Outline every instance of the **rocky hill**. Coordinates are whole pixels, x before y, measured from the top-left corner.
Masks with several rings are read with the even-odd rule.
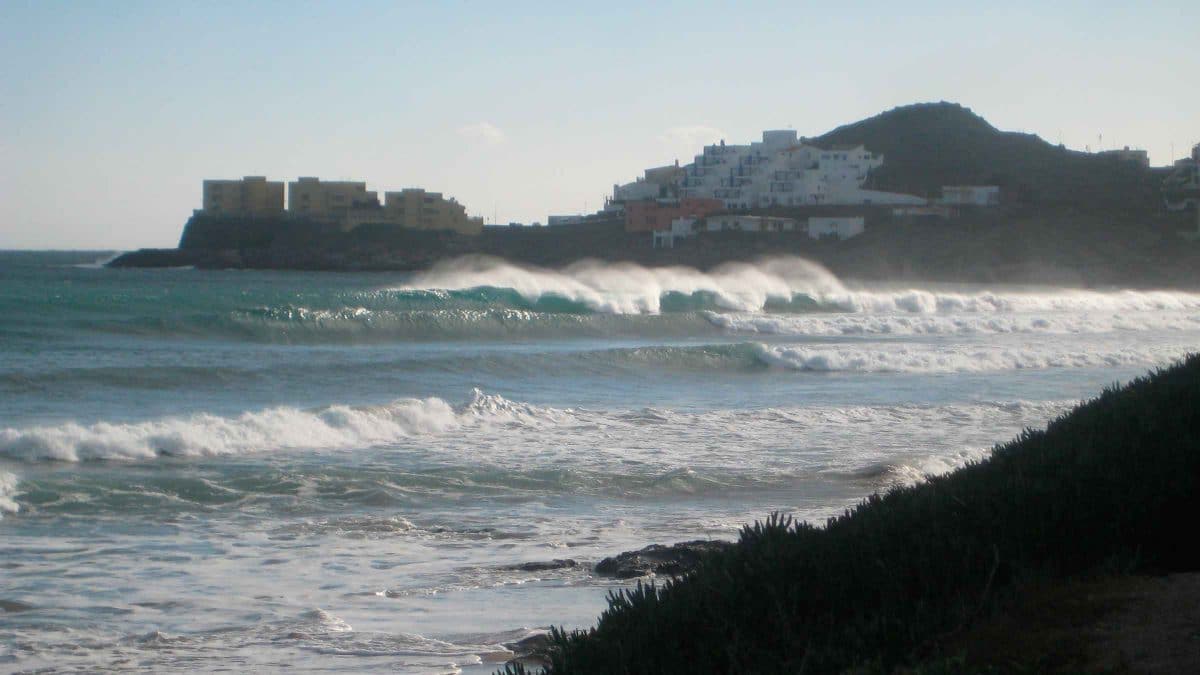
[[[1161,202],[1160,187],[1165,174],[1108,156],[1075,151],[1051,144],[1032,134],[1000,131],[965,106],[944,102],[903,106],[835,129],[811,141],[822,147],[857,143],[885,156],[884,166],[872,176],[873,187],[937,198],[943,185],[998,184],[1011,201],[1031,205],[1129,211],[1157,208]]]

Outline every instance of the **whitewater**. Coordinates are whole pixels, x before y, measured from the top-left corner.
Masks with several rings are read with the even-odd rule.
[[[993,445],[1053,419],[1082,399],[1195,351],[1200,343],[1200,294],[1173,290],[854,284],[800,258],[779,258],[702,270],[588,262],[550,271],[479,257],[454,260],[415,275],[105,269],[110,253],[0,253],[0,671],[218,670],[488,673],[502,666],[510,643],[554,626],[591,626],[610,591],[628,585],[590,572],[601,558],[652,543],[736,537],[739,527],[776,511],[819,523],[874,492],[913,483],[987,457]],[[533,572],[522,563],[571,558],[578,565]]]

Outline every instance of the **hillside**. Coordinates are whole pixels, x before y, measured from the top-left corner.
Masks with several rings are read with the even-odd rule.
[[[916,486],[873,496],[823,528],[775,519],[745,527],[736,545],[708,556],[690,577],[613,594],[595,629],[568,634],[554,633],[551,674],[584,673],[750,672],[883,673],[906,667],[942,664],[919,672],[965,672],[963,667],[945,666],[972,650],[960,640],[963,631],[1015,607],[1019,616],[1051,589],[1101,575],[1200,571],[1200,560],[1189,539],[1200,504],[1200,355],[1104,394],[1038,430],[1028,430],[1015,440],[997,447],[988,459]],[[985,662],[977,672],[1048,672],[1038,653],[1009,652],[1003,655],[1005,671],[995,671]],[[1081,663],[1065,663],[1055,672],[1081,672]]]
[[[1014,202],[1044,206],[1070,206],[1085,210],[1099,208],[1126,211],[1158,208],[1161,203],[1160,187],[1164,174],[1106,156],[1074,151],[1048,143],[1034,134],[1000,131],[969,109],[958,104],[942,102],[903,106],[838,128],[811,141],[820,146],[863,143],[870,151],[884,154],[884,166],[871,177],[874,188],[937,197],[942,185],[997,184]]]

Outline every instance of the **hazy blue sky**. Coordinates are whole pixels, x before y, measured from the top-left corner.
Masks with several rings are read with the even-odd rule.
[[[1200,140],[1200,1],[1186,0],[1152,3],[1011,3],[1002,9],[951,2],[780,3],[610,2],[585,6],[556,2],[325,3],[209,2],[0,2],[0,247],[124,248],[173,245],[190,210],[199,206],[201,179],[259,174],[282,180],[302,175],[366,180],[380,192],[414,185],[456,196],[474,215],[527,222],[598,207],[613,183],[631,180],[645,167],[691,157],[701,144],[721,138],[746,143],[766,128],[792,127],[810,136],[901,104],[946,99],[966,105],[1002,129],[1029,131],[1073,147],[1143,146],[1160,165]]]

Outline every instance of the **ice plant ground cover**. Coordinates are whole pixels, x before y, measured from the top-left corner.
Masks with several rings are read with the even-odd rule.
[[[550,673],[675,672],[887,672],[931,658],[953,658],[939,652],[939,642],[1033,584],[1072,579],[1095,572],[1167,572],[1200,570],[1200,559],[1189,541],[1200,506],[1200,356],[1195,356],[1103,394],[1051,422],[1044,430],[1026,430],[1015,440],[996,447],[990,457],[925,482],[875,495],[821,527],[777,517],[744,528],[736,546],[710,556],[692,576],[614,593],[594,630],[553,633]]]

